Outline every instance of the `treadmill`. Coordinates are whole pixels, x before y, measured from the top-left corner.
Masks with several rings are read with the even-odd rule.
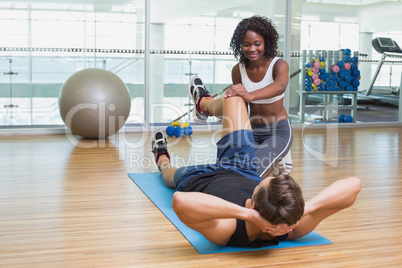
[[[386,37],[378,37],[372,40],[372,45],[376,51],[382,54],[382,56],[377,66],[377,68],[367,90],[363,93],[358,95],[358,104],[359,100],[363,100],[368,98],[373,100],[376,102],[389,104],[397,106],[399,105],[399,101],[400,87],[398,87],[396,91],[392,92],[389,94],[379,94],[373,93],[374,84],[376,80],[386,58],[402,58],[402,51],[396,42],[390,38]]]

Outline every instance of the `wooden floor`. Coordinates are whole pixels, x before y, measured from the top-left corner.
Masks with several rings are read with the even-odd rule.
[[[402,157],[401,152],[402,128],[368,128],[319,130],[307,128],[303,130],[295,130],[292,151],[294,168],[292,175],[300,184],[307,199],[337,179],[352,176],[361,178],[363,187],[355,205],[328,219],[315,230],[331,240],[334,244],[316,246],[234,253],[200,255],[127,176],[127,172],[156,172],[150,148],[150,135],[137,133],[113,136],[108,140],[100,142],[74,139],[63,135],[33,136],[0,136],[0,267],[268,267],[402,267]],[[195,133],[189,138],[169,139],[173,162],[181,166],[214,160],[215,148],[212,144],[219,138],[219,134],[214,132]]]

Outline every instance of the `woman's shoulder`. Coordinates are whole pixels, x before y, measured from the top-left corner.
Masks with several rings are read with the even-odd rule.
[[[272,65],[272,61],[274,63],[273,67],[289,66],[288,65],[288,64],[284,59],[277,57],[276,57],[272,59],[271,63]]]
[[[235,64],[232,68],[232,73],[235,71],[240,72],[240,63]]]
[[[276,61],[274,62],[271,70],[273,70],[273,73],[277,73],[275,74],[282,73],[288,73],[289,71],[289,66],[287,62],[281,58],[276,58]],[[272,65],[272,62],[271,63]]]

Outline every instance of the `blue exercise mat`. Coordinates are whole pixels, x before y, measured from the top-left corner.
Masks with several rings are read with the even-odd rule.
[[[276,246],[271,246],[258,248],[244,247],[234,247],[218,246],[208,241],[204,236],[188,227],[182,223],[175,213],[171,205],[174,190],[169,188],[164,184],[161,173],[128,173],[129,176],[145,194],[158,208],[186,238],[200,254],[223,253],[231,252],[248,251],[268,249],[294,247],[318,245],[328,244],[332,244],[331,241],[315,232],[313,232],[304,237],[294,240],[289,240],[281,242]]]

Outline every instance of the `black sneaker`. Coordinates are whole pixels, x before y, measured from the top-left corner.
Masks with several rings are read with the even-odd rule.
[[[198,124],[206,124],[207,116],[201,111],[199,106],[201,98],[204,97],[210,97],[209,93],[204,86],[202,80],[198,77],[196,76],[192,78],[192,79],[189,86],[189,94],[193,102],[194,106],[193,113],[193,117],[194,121]]]
[[[158,161],[160,156],[162,155],[166,155],[169,159],[170,161],[170,157],[167,148],[167,140],[163,133],[161,131],[156,131],[152,140],[152,153],[154,154],[156,163],[158,166]],[[158,167],[160,170],[159,166]]]

